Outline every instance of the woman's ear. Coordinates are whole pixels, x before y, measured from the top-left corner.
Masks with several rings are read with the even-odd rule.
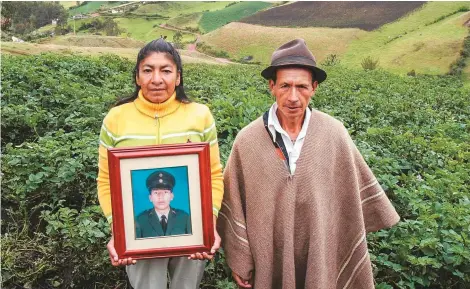
[[[139,81],[138,72],[137,72],[135,76],[135,80],[137,85],[140,87],[141,85]]]
[[[180,72],[178,71],[177,73],[176,86],[179,86],[180,84]]]

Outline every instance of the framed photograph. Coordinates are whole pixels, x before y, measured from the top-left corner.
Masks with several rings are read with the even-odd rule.
[[[115,248],[120,259],[130,257],[137,259],[158,258],[180,256],[186,256],[198,252],[209,252],[214,242],[210,160],[209,143],[187,143],[183,144],[175,144],[108,149],[108,158],[113,218],[113,229]]]

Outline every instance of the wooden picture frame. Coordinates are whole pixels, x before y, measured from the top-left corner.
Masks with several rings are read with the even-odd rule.
[[[184,143],[136,147],[114,148],[108,150],[108,159],[112,207],[114,246],[120,259],[125,258],[142,259],[184,256],[199,252],[209,252],[214,242],[214,231],[212,213],[212,191],[209,147],[209,143]],[[169,182],[172,175],[174,186],[170,193],[149,189],[149,179],[157,183]],[[163,196],[172,196],[169,207],[167,223],[162,224],[158,206],[164,206]],[[179,197],[179,209],[172,205]],[[166,227],[171,228],[171,232],[165,229],[166,235],[160,235]],[[171,220],[176,220],[175,225],[171,225]],[[142,211],[143,206],[149,207]],[[182,199],[187,200],[187,206]]]

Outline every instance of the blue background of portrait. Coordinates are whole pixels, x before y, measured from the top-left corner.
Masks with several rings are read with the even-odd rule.
[[[170,203],[170,207],[180,209],[190,214],[189,192],[188,177],[188,170],[187,166],[181,166],[179,167],[172,167],[149,169],[131,170],[131,178],[133,199],[134,217],[137,216],[145,210],[153,208],[153,204],[149,201],[149,192],[146,186],[146,180],[149,175],[158,170],[162,170],[171,174],[175,177],[175,185],[173,189],[174,198]]]

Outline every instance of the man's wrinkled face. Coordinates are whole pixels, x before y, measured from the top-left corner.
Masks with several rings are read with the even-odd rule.
[[[281,119],[285,120],[302,118],[311,98],[314,94],[318,84],[317,81],[312,82],[312,72],[308,69],[297,67],[290,67],[277,69],[276,73],[277,77],[276,82],[269,80],[270,92],[275,96],[278,107],[278,114]]]
[[[173,200],[174,196],[171,190],[163,189],[153,189],[150,194],[149,197],[150,200],[153,204],[155,209],[160,210],[158,211],[163,211],[168,209],[171,201]]]

